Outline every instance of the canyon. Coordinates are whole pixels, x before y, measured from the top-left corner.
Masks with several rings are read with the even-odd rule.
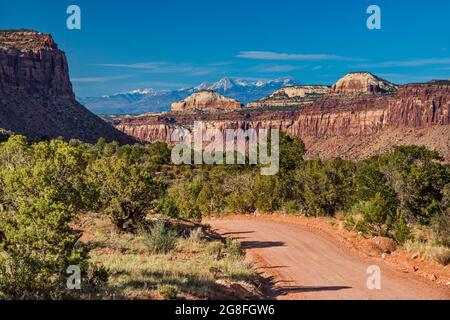
[[[357,160],[388,151],[395,145],[415,144],[423,145],[440,152],[446,162],[450,161],[450,80],[439,80],[415,84],[395,85],[368,72],[351,72],[332,85],[293,85],[287,80],[270,83],[255,83],[251,88],[275,88],[267,96],[251,102],[244,106],[237,100],[213,90],[210,83],[191,91],[191,96],[181,96],[169,112],[99,118],[77,102],[70,83],[68,62],[64,52],[59,49],[52,36],[29,30],[0,30],[0,140],[12,134],[22,134],[33,140],[61,137],[95,143],[100,137],[122,143],[149,143],[157,141],[172,143],[171,136],[177,128],[192,129],[195,121],[203,121],[205,129],[247,129],[276,128],[304,141],[308,151],[307,157],[327,159],[337,157]],[[218,88],[246,86],[251,84],[225,81]],[[280,88],[283,83],[288,86]]]
[[[171,111],[166,113],[116,117],[109,119],[115,127],[143,142],[165,141],[171,143],[171,136],[176,129],[180,127],[191,130],[195,121],[202,121],[205,128],[218,129],[278,128],[291,136],[303,139],[308,150],[307,157],[328,159],[338,157],[346,159],[361,159],[388,151],[395,145],[418,144],[440,152],[446,161],[450,161],[450,81],[433,81],[426,83],[396,86],[367,72],[348,74],[331,87],[321,86],[311,86],[282,89],[268,97],[242,108],[231,108],[214,112],[205,112],[193,106],[180,112]]]
[[[44,34],[30,30],[5,30],[0,32],[0,132],[4,136],[15,134],[22,134],[33,140],[62,137],[66,139],[76,139],[88,142],[95,142],[102,137],[109,141],[115,140],[121,143],[135,143],[134,139],[117,130],[82,106],[75,98],[69,76],[69,70],[67,60],[64,52],[59,50],[51,35]]]

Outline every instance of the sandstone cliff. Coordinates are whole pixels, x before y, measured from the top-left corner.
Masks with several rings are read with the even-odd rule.
[[[183,100],[172,104],[171,111],[212,111],[225,110],[223,111],[240,109],[243,106],[235,100],[227,98],[211,90],[203,90],[195,93]]]
[[[50,35],[27,30],[8,30],[0,32],[0,128],[9,132],[26,135],[30,139],[50,138],[61,136],[67,139],[74,138],[89,142],[96,142],[101,136],[108,140],[116,140],[122,143],[133,143],[134,139],[115,129],[90,112],[76,101],[70,80],[67,61],[64,52],[60,51]]]
[[[351,94],[365,94],[388,93],[392,93],[396,91],[396,86],[389,82],[374,75],[369,72],[352,72],[337,81],[332,87],[332,91],[336,93]]]
[[[315,101],[322,96],[330,92],[330,88],[327,86],[320,86],[322,85],[315,86],[309,85],[311,86],[291,86],[280,89],[274,92],[273,94],[258,101],[249,103],[246,107],[253,108],[282,107],[291,107],[304,105]]]
[[[195,121],[203,121],[206,128],[213,128],[223,130],[231,128],[279,128],[292,136],[302,138],[305,142],[308,149],[308,156],[326,158],[339,157],[351,159],[359,159],[390,150],[393,145],[410,144],[422,144],[440,152],[450,162],[450,82],[442,81],[436,81],[424,84],[412,84],[399,86],[394,93],[384,94],[361,94],[353,95],[333,93],[322,95],[310,103],[297,108],[281,111],[250,109],[245,108],[239,111],[224,113],[197,114],[189,112],[118,118],[114,120],[116,127],[126,133],[147,142],[160,140],[170,142],[172,132],[179,126],[190,129]]]

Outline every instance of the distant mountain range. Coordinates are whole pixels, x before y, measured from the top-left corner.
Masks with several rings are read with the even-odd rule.
[[[172,103],[179,101],[187,97],[193,93],[203,90],[213,90],[225,96],[236,100],[244,104],[258,100],[271,94],[281,88],[296,84],[292,78],[283,78],[265,81],[253,81],[238,79],[224,78],[216,82],[212,83],[205,82],[195,87],[172,90],[141,89],[112,95],[97,97],[78,97],[77,100],[94,113],[104,115],[139,114],[151,112],[161,112],[168,111]]]

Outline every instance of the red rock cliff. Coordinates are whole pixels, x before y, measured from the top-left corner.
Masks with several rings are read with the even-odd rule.
[[[143,141],[170,141],[170,134],[179,126],[190,128],[194,121],[204,121],[206,128],[216,128],[224,130],[230,128],[279,128],[293,136],[302,138],[308,147],[310,156],[317,156],[325,158],[336,157],[359,159],[381,152],[387,151],[395,144],[422,144],[439,151],[446,159],[450,161],[450,81],[424,83],[399,86],[395,93],[385,94],[338,95],[334,93],[320,98],[313,103],[296,110],[288,111],[253,110],[218,114],[169,113],[155,116],[154,115],[117,118],[115,122],[117,128]]]
[[[50,35],[27,30],[9,30],[0,32],[0,128],[6,131],[25,135],[31,139],[48,138],[61,136],[68,139],[74,138],[90,142],[94,142],[103,137],[108,140],[116,140],[123,143],[133,142],[133,139],[118,131],[90,112],[76,101],[72,89],[67,62],[64,52],[60,51]]]

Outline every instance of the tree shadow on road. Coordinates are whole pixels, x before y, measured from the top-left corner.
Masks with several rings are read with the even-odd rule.
[[[285,246],[285,244],[284,242],[274,241],[241,241],[243,248],[248,249],[257,248],[261,248],[280,247]]]
[[[304,293],[311,292],[330,291],[338,291],[343,290],[350,289],[353,287],[345,286],[316,286],[318,287],[312,286],[287,286],[283,287],[275,288],[274,291],[279,295],[286,295],[290,293]]]
[[[256,232],[254,231],[243,231],[241,232],[227,232],[222,234],[222,236],[236,235],[247,234],[251,234]]]
[[[299,286],[289,285],[289,282],[295,282],[293,281],[278,281],[273,277],[265,277],[263,285],[264,291],[266,298],[271,299],[277,299],[277,297],[284,296],[289,294],[302,293],[306,293],[326,291],[337,291],[351,289],[353,288],[349,286]]]

